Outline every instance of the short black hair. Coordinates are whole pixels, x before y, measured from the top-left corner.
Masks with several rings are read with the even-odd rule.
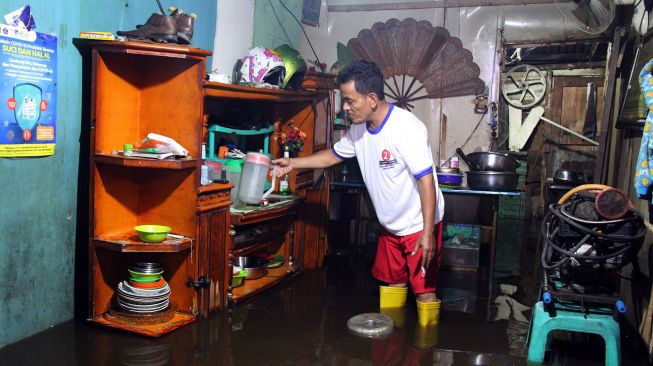
[[[364,94],[375,93],[381,101],[385,99],[384,90],[384,77],[379,67],[373,62],[362,60],[357,60],[348,65],[341,70],[336,79],[337,83],[341,85],[354,80],[354,85],[357,92]]]

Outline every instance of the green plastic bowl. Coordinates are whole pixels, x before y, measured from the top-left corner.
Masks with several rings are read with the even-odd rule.
[[[158,281],[161,277],[163,271],[156,273],[147,274],[145,273],[137,272],[130,270],[128,270],[128,271],[130,275],[130,279],[137,282],[154,282]]]
[[[134,227],[141,241],[151,243],[156,243],[164,241],[167,235],[171,230],[171,228],[167,226],[157,225],[140,225]]]
[[[232,287],[238,287],[242,285],[245,278],[247,274],[247,271],[245,270],[241,270],[238,274],[234,273],[232,279]]]

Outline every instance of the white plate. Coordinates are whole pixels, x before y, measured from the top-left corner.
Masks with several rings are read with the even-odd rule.
[[[141,305],[145,305],[158,303],[169,299],[169,296],[164,296],[152,298],[138,298],[130,296],[125,296],[124,294],[118,293],[118,298],[124,302],[129,303],[131,303]]]
[[[127,281],[121,281],[118,286],[118,290],[126,294],[130,294],[136,296],[148,297],[161,296],[170,293],[170,287],[166,282],[164,287],[156,289],[142,289],[136,288],[128,284]]]
[[[125,304],[120,301],[118,301],[119,306],[124,309],[129,311],[143,313],[157,312],[166,309],[169,305],[169,301],[166,301],[160,304],[157,304],[153,306],[134,306],[127,304]]]

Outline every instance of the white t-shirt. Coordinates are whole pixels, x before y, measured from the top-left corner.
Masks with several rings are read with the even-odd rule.
[[[434,173],[436,197],[435,223],[441,222],[444,212],[444,200],[435,177],[433,161],[426,128],[422,122],[410,112],[390,104],[390,108],[384,120],[376,130],[370,130],[366,123],[352,125],[347,133],[332,149],[333,153],[341,159],[356,157],[365,183],[371,198],[381,225],[391,233],[401,236],[408,235],[423,230],[423,219],[417,181],[421,177],[429,173]]]

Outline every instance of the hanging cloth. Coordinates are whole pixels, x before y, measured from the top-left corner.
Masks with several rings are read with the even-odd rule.
[[[647,108],[647,115],[638,157],[635,175],[635,186],[637,194],[639,198],[646,198],[650,188],[653,184],[653,75],[650,74],[653,67],[653,58],[645,64],[640,73],[639,79],[641,89],[644,95]]]

